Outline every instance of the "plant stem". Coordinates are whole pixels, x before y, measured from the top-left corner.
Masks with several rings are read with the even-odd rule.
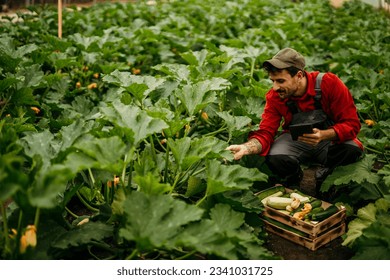
[[[65,210],[73,217],[77,219],[79,216],[74,213],[68,208],[65,206]]]
[[[205,196],[200,199],[196,204],[196,206],[200,207],[198,206],[200,206],[202,202],[204,202],[207,197],[207,194],[205,194]]]
[[[175,259],[176,260],[182,260],[187,258],[192,255],[196,253],[195,249],[194,251],[189,252],[182,256]]]
[[[206,167],[204,167],[196,171],[191,175],[194,176],[195,176],[201,173],[206,170]]]
[[[213,136],[217,134],[226,130],[226,125],[225,123],[222,127],[217,130],[203,135],[204,136],[202,137]]]
[[[170,193],[171,194],[175,188],[181,177],[180,175],[182,174],[179,172],[176,174],[175,180],[172,186]]]
[[[17,231],[20,232],[22,227],[23,212],[24,211],[20,211],[19,214],[18,220],[18,224]]]
[[[88,172],[90,176],[91,180],[91,185],[94,186],[95,186],[95,180],[92,172],[90,168],[88,168]]]
[[[34,225],[37,230],[38,228],[40,213],[40,209],[39,206],[36,210],[34,221]]]
[[[12,95],[8,98],[10,99],[6,99],[5,103],[4,103],[2,108],[0,112],[0,118],[2,116],[4,111],[5,111],[5,109],[7,106],[12,97]]]
[[[131,188],[132,180],[132,172],[134,163],[134,159],[133,158],[135,149],[133,146],[129,151],[127,155],[129,156],[130,160],[128,164],[129,168],[128,172],[128,176],[127,189],[129,190]],[[125,172],[123,175],[123,183],[125,182],[124,178],[125,176]],[[125,190],[126,192],[126,187]],[[125,170],[125,167],[124,168]]]
[[[121,179],[123,185],[125,184],[125,180],[126,168],[126,164],[127,166],[126,161],[128,156],[129,155],[125,154],[124,161],[124,165],[122,170]]]
[[[103,249],[111,253],[113,253],[115,254],[107,258],[104,258],[104,260],[108,260],[113,259],[116,255],[116,251],[111,248],[107,244],[94,241],[91,241],[90,244],[91,246],[88,246],[88,251],[95,259],[100,260],[102,259],[100,258],[92,252],[92,246],[99,248],[99,249]]]
[[[252,60],[250,74],[250,76],[249,83],[252,84],[252,82],[254,71],[256,59],[255,58],[253,59]]]
[[[164,183],[167,183],[168,177],[169,157],[169,146],[167,143],[166,154],[165,166],[164,175]]]
[[[80,193],[79,192],[78,190],[76,193],[77,196],[86,208],[92,211],[96,212],[100,211],[98,209],[93,207],[86,201],[84,199]]]
[[[153,139],[152,135],[149,136],[151,148],[153,157],[153,160],[156,161],[156,157],[157,159],[155,148]]]
[[[127,257],[126,256],[126,260],[131,260],[138,252],[138,250],[136,249],[134,249],[131,254]]]
[[[4,203],[1,201],[0,200],[2,218],[3,220],[3,224],[4,238],[5,246],[4,251],[7,253],[11,253],[10,243],[9,241],[8,224],[6,214],[6,212],[5,203]]]
[[[372,152],[380,155],[384,154],[384,152],[382,152],[373,148],[367,147],[365,147],[365,149]]]
[[[134,162],[132,159],[129,164],[128,179],[127,189],[129,190],[131,188],[132,180],[132,173]]]

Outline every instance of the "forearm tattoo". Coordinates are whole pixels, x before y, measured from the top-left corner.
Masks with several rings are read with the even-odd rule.
[[[249,154],[258,154],[262,151],[262,147],[261,143],[257,140],[252,138],[248,142],[244,143],[244,145],[248,150]]]

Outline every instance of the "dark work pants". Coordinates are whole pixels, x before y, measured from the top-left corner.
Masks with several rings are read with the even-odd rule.
[[[336,144],[329,141],[323,141],[314,147],[310,145],[297,141],[292,140],[290,133],[283,133],[275,140],[266,158],[266,162],[271,171],[282,179],[285,179],[288,185],[298,185],[303,175],[303,173],[300,164],[318,164],[332,171],[336,167],[342,165],[346,165],[357,161],[361,157],[363,152],[357,144],[351,140],[340,144]],[[327,172],[323,175],[327,176],[329,172]],[[323,181],[325,178],[318,178]]]

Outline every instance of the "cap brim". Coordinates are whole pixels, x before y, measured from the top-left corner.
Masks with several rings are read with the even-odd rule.
[[[291,65],[281,61],[278,59],[273,59],[275,58],[268,60],[263,63],[263,67],[268,64],[270,64],[275,67],[279,69],[284,69],[290,67]]]

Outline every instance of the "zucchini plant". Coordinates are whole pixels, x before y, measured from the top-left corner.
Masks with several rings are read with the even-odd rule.
[[[270,83],[259,65],[282,47],[291,46],[300,49],[307,59],[308,70],[333,71],[345,81],[354,96],[362,123],[361,137],[368,153],[361,162],[337,170],[324,183],[323,190],[335,187],[350,194],[349,198],[341,195],[337,198],[349,203],[358,217],[360,209],[368,205],[389,200],[389,98],[389,17],[359,2],[347,3],[340,9],[333,9],[327,1],[201,1],[187,0],[149,5],[145,0],[134,3],[102,3],[81,10],[70,8],[63,11],[63,37],[57,39],[56,10],[50,6],[32,6],[29,13],[18,13],[19,21],[4,17],[0,25],[0,193],[1,217],[0,250],[2,259],[69,259],[74,258],[97,259],[270,259],[279,258],[265,248],[266,234],[256,214],[262,211],[262,204],[254,194],[269,185],[269,173],[260,157],[235,162],[225,149],[230,143],[243,143],[250,131],[257,129]],[[376,234],[383,236],[381,227],[372,226],[353,242],[345,241],[346,246],[372,241]],[[352,245],[357,257],[370,247]],[[380,217],[389,217],[388,209],[382,207]]]

